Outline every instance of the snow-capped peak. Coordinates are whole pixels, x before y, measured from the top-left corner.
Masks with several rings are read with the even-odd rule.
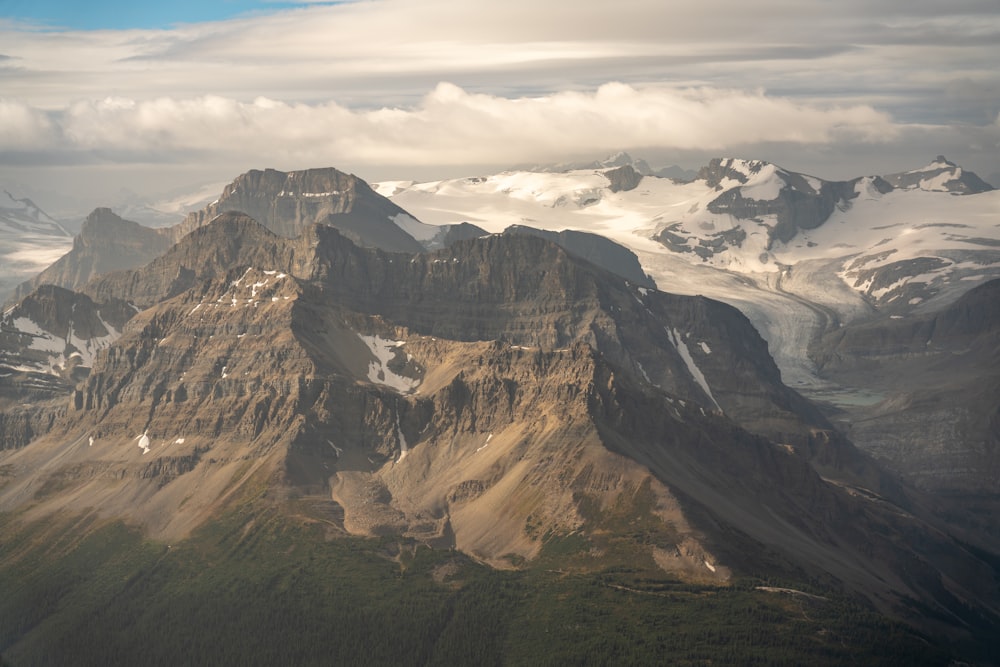
[[[887,175],[883,178],[894,187],[900,189],[916,189],[934,192],[949,192],[955,194],[974,194],[991,190],[994,188],[979,178],[975,173],[965,170],[947,159],[941,154],[927,165],[914,170]]]
[[[16,198],[9,192],[5,190],[0,198],[0,233],[7,232],[17,235],[26,234],[67,237],[71,236],[62,226],[41,209],[31,200],[27,198]]]

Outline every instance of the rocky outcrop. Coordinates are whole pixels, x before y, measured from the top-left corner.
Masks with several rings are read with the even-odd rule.
[[[313,224],[319,223],[336,227],[346,236],[359,245],[403,252],[420,252],[424,247],[392,221],[398,215],[407,215],[405,211],[377,193],[361,178],[330,168],[324,168],[285,173],[272,169],[248,171],[226,186],[220,198],[201,211],[190,213],[183,222],[172,230],[175,240],[205,225],[219,215],[228,212],[241,212],[253,218],[279,236],[295,238]]]
[[[147,308],[161,301],[180,294],[206,281],[219,278],[237,266],[278,267],[288,270],[294,262],[294,244],[277,236],[244,214],[233,212],[219,215],[211,224],[198,228],[164,253],[141,268],[107,275],[94,281],[82,289],[98,301],[116,298],[133,304],[140,309]]]
[[[166,230],[154,230],[121,218],[106,208],[97,208],[87,217],[69,252],[36,277],[20,285],[15,292],[15,300],[19,300],[41,285],[50,284],[70,289],[77,289],[96,277],[114,271],[139,267],[166,251],[173,243]]]
[[[627,164],[622,166],[603,172],[605,177],[609,180],[611,192],[615,193],[620,192],[625,192],[636,189],[642,180],[643,175],[635,170],[631,165]]]

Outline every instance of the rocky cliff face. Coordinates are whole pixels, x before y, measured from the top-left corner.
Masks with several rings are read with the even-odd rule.
[[[633,166],[626,164],[604,172],[610,183],[610,190],[615,193],[633,190],[639,185],[644,175],[638,172]]]
[[[109,272],[142,266],[167,250],[173,244],[169,234],[162,230],[154,230],[121,218],[106,208],[98,208],[87,217],[69,252],[33,279],[20,285],[15,292],[15,300],[19,300],[41,285],[50,284],[70,289],[77,289],[96,277]]]
[[[642,269],[637,257],[632,251],[600,235],[572,230],[557,232],[543,230],[521,225],[514,225],[504,230],[503,234],[526,234],[540,237],[555,243],[570,252],[641,287],[655,289],[655,283]]]
[[[362,535],[404,535],[435,545],[454,547],[499,567],[514,567],[534,557],[547,539],[584,539],[586,566],[596,569],[640,561],[690,580],[725,581],[732,572],[795,571],[830,578],[903,615],[910,599],[944,613],[965,604],[987,608],[997,598],[988,567],[924,523],[918,503],[898,505],[879,491],[822,479],[809,461],[824,424],[803,400],[782,385],[766,345],[737,310],[703,298],[673,296],[629,283],[540,238],[516,233],[461,241],[433,254],[409,255],[359,247],[329,226],[312,226],[299,239],[285,239],[258,228],[243,216],[229,214],[198,230],[157,262],[104,280],[93,292],[143,305],[114,343],[101,352],[47,433],[1,459],[17,473],[0,488],[0,507],[41,515],[85,507],[140,523],[158,537],[183,536],[242,497],[267,498],[277,504],[307,499],[332,529]]]
[[[401,229],[393,220],[396,216],[407,215],[405,211],[372,190],[365,181],[332,168],[324,168],[285,173],[271,169],[250,171],[240,176],[225,188],[220,198],[201,211],[190,214],[173,232],[175,240],[206,224],[222,213],[234,211],[246,214],[280,236],[294,238],[315,223],[331,225],[359,245],[403,252],[419,252],[424,249],[415,239]]]

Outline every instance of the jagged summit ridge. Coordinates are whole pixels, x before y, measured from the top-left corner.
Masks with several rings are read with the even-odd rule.
[[[291,172],[283,172],[272,169],[252,170],[238,177],[223,189],[221,197],[201,211],[190,214],[173,231],[176,240],[227,211],[237,211],[247,214],[280,236],[294,238],[310,225],[320,223],[334,225],[358,244],[398,251],[419,252],[423,247],[394,221],[397,216],[409,217],[406,212],[377,193],[362,179],[333,168],[322,168]]]

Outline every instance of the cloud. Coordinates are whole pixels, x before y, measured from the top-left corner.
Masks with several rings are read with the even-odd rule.
[[[901,170],[942,153],[986,174],[1000,169],[996,150],[1000,83],[995,44],[1000,31],[1000,7],[995,0],[840,0],[836,2],[697,0],[579,0],[572,4],[517,0],[362,0],[303,5],[224,21],[179,24],[169,30],[63,31],[17,25],[0,18],[0,95],[0,170],[45,180],[45,165],[65,165],[57,180],[99,186],[93,170],[72,165],[98,165],[139,191],[160,172],[205,173],[221,181],[256,165],[290,169],[328,164],[369,174],[395,164],[399,178],[435,177],[432,167],[499,166],[597,157],[623,148],[696,167],[706,155],[735,154],[773,160],[826,176]],[[832,159],[843,165],[830,174]]]
[[[56,129],[45,113],[20,102],[0,99],[0,152],[42,148],[56,141]]]
[[[262,97],[248,103],[217,96],[177,99],[166,97],[144,101],[116,98],[76,103],[63,110],[48,113],[16,103],[0,104],[0,151],[59,146],[75,162],[81,153],[173,159],[187,152],[258,161],[263,157],[327,163],[338,160],[361,164],[394,164],[398,165],[511,163],[528,160],[554,160],[586,150],[598,152],[636,146],[714,150],[764,142],[819,145],[837,141],[886,142],[899,134],[890,116],[865,105],[823,107],[770,96],[763,92],[701,88],[636,87],[610,82],[590,92],[568,91],[539,96],[510,98],[473,92],[442,82],[414,106],[353,110],[332,101],[319,104],[293,104]]]

